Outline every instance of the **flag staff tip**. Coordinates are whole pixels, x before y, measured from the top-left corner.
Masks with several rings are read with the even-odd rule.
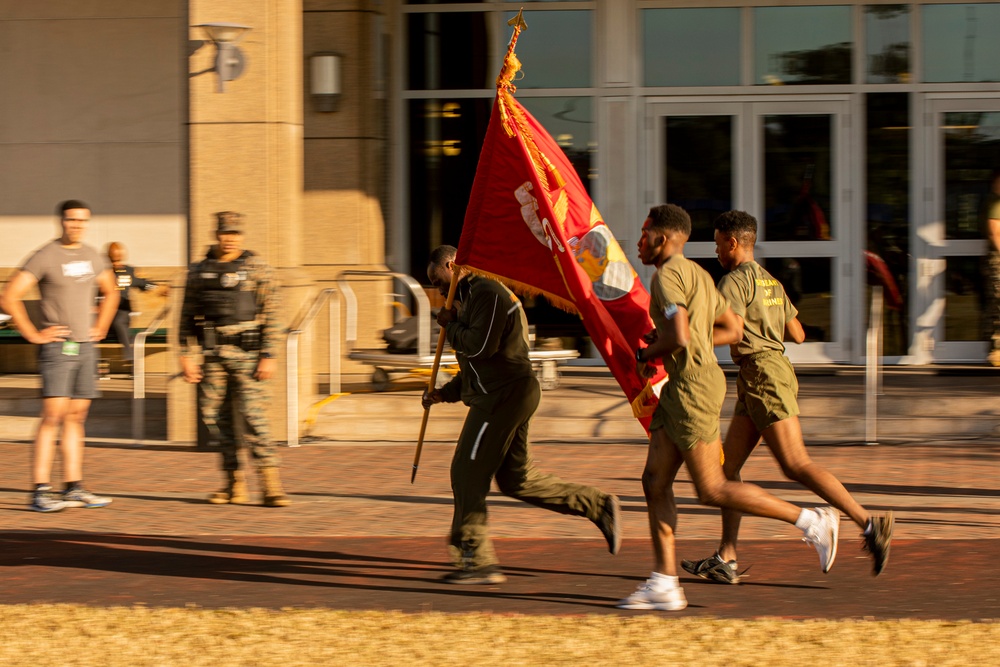
[[[528,27],[526,23],[523,18],[523,7],[521,7],[518,12],[516,16],[507,21],[507,25],[514,27],[517,27],[523,30]]]

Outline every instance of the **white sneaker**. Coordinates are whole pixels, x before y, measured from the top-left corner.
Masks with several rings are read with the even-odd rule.
[[[644,584],[640,585],[633,593],[626,598],[619,601],[616,606],[623,609],[644,610],[679,611],[687,607],[687,601],[682,588],[678,587],[664,591],[654,590],[651,580],[647,580]]]
[[[832,568],[837,554],[839,532],[840,512],[831,507],[813,508],[819,516],[819,520],[809,527],[802,539],[816,548],[819,555],[822,570],[825,574]]]

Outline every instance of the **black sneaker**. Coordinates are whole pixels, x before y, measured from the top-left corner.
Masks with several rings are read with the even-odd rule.
[[[617,554],[621,545],[621,536],[622,530],[620,512],[620,501],[618,497],[614,495],[609,495],[606,500],[600,516],[594,523],[599,527],[607,542],[609,552],[613,555]]]
[[[881,516],[872,516],[869,520],[868,525],[862,535],[863,540],[862,549],[873,556],[873,573],[876,577],[884,570],[889,560],[894,521],[894,516],[891,511]]]
[[[41,512],[57,512],[71,506],[62,499],[60,494],[54,493],[51,485],[38,486],[31,496],[30,508],[34,511]]]
[[[494,565],[488,565],[477,568],[466,568],[453,571],[448,573],[441,578],[444,583],[466,585],[495,585],[504,583],[507,579],[499,570],[498,566]]]
[[[748,569],[738,574],[736,561],[725,561],[717,553],[712,556],[698,561],[682,560],[681,563],[684,570],[699,577],[726,584],[739,584]]]

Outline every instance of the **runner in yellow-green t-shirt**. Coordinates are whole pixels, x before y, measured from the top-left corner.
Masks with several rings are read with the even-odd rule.
[[[637,374],[648,379],[654,374],[647,361],[661,358],[671,378],[660,394],[659,404],[650,425],[649,449],[642,477],[654,548],[654,570],[649,580],[617,605],[625,609],[681,610],[688,604],[678,581],[675,551],[677,509],[672,485],[682,464],[686,465],[701,503],[794,523],[819,553],[823,572],[828,571],[836,555],[839,515],[833,508],[801,509],[768,493],[759,486],[727,480],[719,463],[722,447],[719,432],[719,418],[726,389],[725,378],[714,355],[714,346],[736,343],[743,337],[741,324],[704,269],[684,257],[682,251],[691,231],[690,216],[681,208],[670,204],[654,207],[643,224],[638,250],[641,263],[658,267],[651,286],[650,314],[656,329],[643,337],[648,346],[637,348]]]
[[[781,283],[754,260],[754,249],[757,233],[757,219],[743,211],[728,211],[715,221],[716,250],[720,263],[730,272],[719,281],[718,287],[736,314],[743,319],[743,338],[731,346],[732,359],[740,368],[737,383],[737,402],[723,448],[725,477],[739,482],[741,468],[761,439],[769,446],[787,478],[802,484],[850,517],[863,531],[863,546],[873,556],[875,576],[879,574],[888,563],[893,525],[893,514],[873,516],[853,498],[836,477],[812,461],[806,450],[798,417],[798,384],[793,367],[784,353],[784,338],[801,343],[806,336]],[[737,563],[737,540],[741,514],[737,509],[722,509],[723,535],[718,551],[710,557],[695,561],[682,560],[683,568],[693,574],[722,583],[737,584],[740,580]]]

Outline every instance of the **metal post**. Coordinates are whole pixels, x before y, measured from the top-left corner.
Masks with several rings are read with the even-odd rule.
[[[165,319],[170,310],[170,306],[166,305],[146,328],[136,336],[133,347],[133,391],[132,414],[132,430],[133,442],[135,446],[143,446],[145,437],[145,345],[147,337],[156,331]]]
[[[336,292],[336,288],[326,288],[318,294],[302,317],[289,328],[286,346],[286,383],[287,447],[299,447],[298,386],[299,382],[298,361],[299,353],[298,338],[311,323],[325,300],[330,298],[332,294]]]
[[[871,309],[866,339],[866,435],[865,445],[877,445],[877,396],[880,390],[881,358],[881,334],[882,324],[883,290],[882,286],[873,286],[872,291]]]

